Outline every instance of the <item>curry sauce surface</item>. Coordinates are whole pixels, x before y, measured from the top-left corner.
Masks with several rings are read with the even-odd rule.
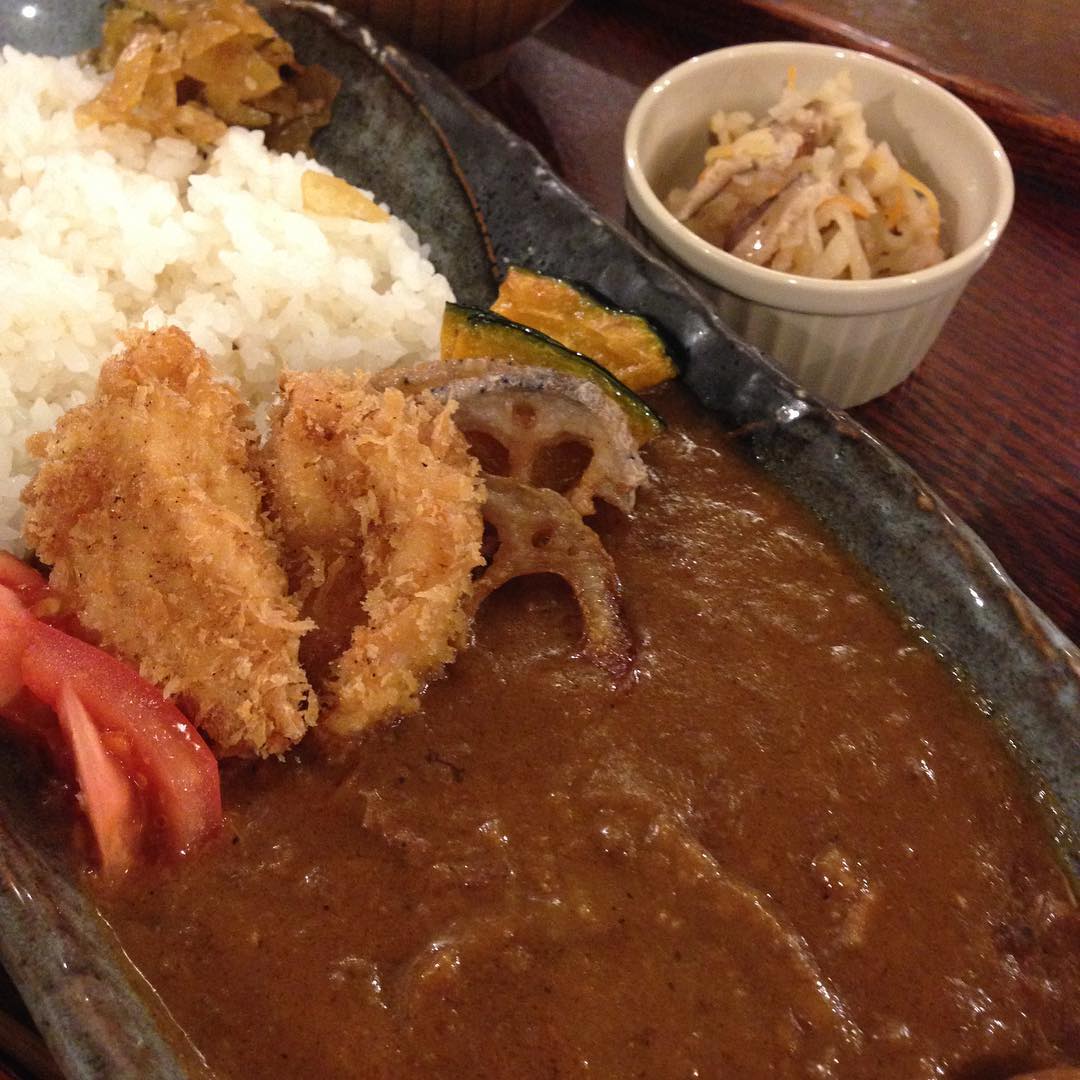
[[[568,595],[557,581],[515,582],[485,604],[473,644],[426,694],[422,712],[372,733],[343,759],[307,749],[283,762],[225,766],[226,834],[220,846],[170,873],[101,901],[124,947],[222,1077],[996,1077],[1080,1057],[1080,920],[1025,781],[974,701],[814,520],[740,457],[679,391],[659,400],[673,428],[649,450],[653,476],[631,521],[611,524],[604,537],[618,564],[639,653],[634,677],[618,687],[574,652],[578,623]]]

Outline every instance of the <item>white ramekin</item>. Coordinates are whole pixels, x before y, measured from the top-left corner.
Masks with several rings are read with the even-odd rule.
[[[986,124],[967,106],[939,86],[901,66],[859,52],[806,43],[769,42],[722,49],[693,58],[660,77],[641,96],[630,115],[624,140],[624,181],[630,207],[649,239],[684,266],[735,332],[772,355],[781,367],[811,392],[840,407],[854,406],[886,392],[908,376],[927,352],[969,280],[990,255],[1011,213],[1014,190],[1012,173],[1004,151]],[[863,282],[818,280],[758,267],[718,249],[678,222],[661,201],[676,183],[686,187],[701,168],[707,143],[709,117],[718,109],[744,109],[759,117],[777,100],[790,68],[794,66],[800,86],[812,88],[844,67],[851,72],[855,95],[863,104],[871,139],[888,141],[903,166],[931,186],[942,206],[944,244],[954,254],[938,265],[921,272]]]

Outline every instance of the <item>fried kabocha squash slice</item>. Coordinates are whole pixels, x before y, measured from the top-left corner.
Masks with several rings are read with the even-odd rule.
[[[643,444],[664,430],[662,418],[608,370],[584,355],[573,351],[539,331],[508,320],[494,313],[451,303],[447,305],[443,321],[440,346],[443,361],[495,357],[527,367],[543,368],[590,382],[621,409],[638,445]]]
[[[678,370],[662,337],[653,324],[645,316],[617,308],[607,303],[586,287],[518,266],[511,266],[500,286],[498,296],[491,310],[507,319],[539,331],[570,349],[590,358],[610,372],[631,390],[642,391],[676,377]]]

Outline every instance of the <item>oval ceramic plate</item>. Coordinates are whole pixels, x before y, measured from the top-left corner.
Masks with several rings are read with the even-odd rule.
[[[591,283],[622,307],[642,310],[667,329],[685,353],[684,381],[726,427],[738,433],[748,454],[826,522],[843,545],[880,580],[948,661],[964,670],[1001,719],[1007,736],[1033,769],[1033,785],[1074,868],[1080,861],[1069,820],[1080,821],[1080,785],[1074,769],[1080,737],[1080,654],[1019,591],[975,535],[895,456],[845,414],[824,407],[801,393],[756,350],[736,339],[677,274],[645,253],[623,230],[602,219],[559,181],[532,147],[515,137],[428,64],[399,52],[325,4],[274,5],[271,17],[306,62],[321,62],[345,81],[332,126],[315,141],[319,157],[345,177],[372,189],[412,223],[463,302],[485,305],[494,294],[495,272],[510,261]],[[0,756],[0,957],[16,979],[61,1066],[72,1078],[207,1076],[206,1067],[121,954],[108,928],[81,891],[63,842],[50,840],[39,827],[34,782],[20,757]],[[99,0],[0,0],[0,40],[36,52],[62,54],[92,45],[100,17]]]

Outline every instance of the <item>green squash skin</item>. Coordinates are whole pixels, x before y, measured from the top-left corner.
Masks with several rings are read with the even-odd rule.
[[[462,358],[466,355],[504,358],[529,366],[544,367],[590,381],[599,386],[623,410],[634,433],[644,442],[665,430],[665,422],[648,404],[599,364],[582,354],[570,350],[541,332],[506,319],[492,312],[448,302],[444,315],[443,338],[456,341],[461,335],[478,344],[465,355],[455,349],[451,355],[455,358]]]

